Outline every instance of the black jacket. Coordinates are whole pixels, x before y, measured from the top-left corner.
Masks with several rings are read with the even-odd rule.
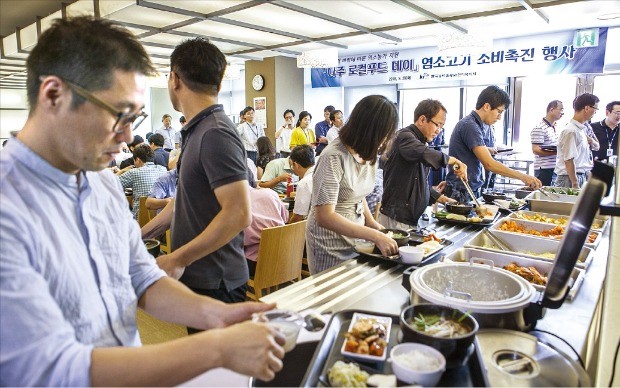
[[[417,127],[413,124],[398,131],[388,158],[384,166],[384,190],[381,207],[381,213],[400,222],[415,226],[428,205],[432,204],[440,197],[440,193],[428,187],[428,176],[431,168],[437,169],[448,165],[449,156],[428,146],[425,137]]]

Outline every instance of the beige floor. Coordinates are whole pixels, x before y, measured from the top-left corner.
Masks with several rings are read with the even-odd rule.
[[[160,343],[183,337],[188,335],[186,327],[162,321],[151,316],[140,309],[138,309],[137,318],[137,322],[141,340],[144,345]]]

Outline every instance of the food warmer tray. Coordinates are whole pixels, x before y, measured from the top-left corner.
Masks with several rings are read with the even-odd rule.
[[[530,211],[566,215],[570,215],[573,208],[577,200],[578,196],[559,194],[550,194],[552,198],[549,198],[539,191],[533,191],[523,199],[528,202]]]
[[[560,246],[560,240],[538,238],[528,235],[513,233],[506,233],[500,237],[505,244],[510,248],[512,254],[523,257],[544,261],[553,262],[555,258],[545,258],[533,254],[550,253],[556,254]],[[464,247],[486,250],[499,253],[505,253],[506,251],[500,248],[487,236],[481,231],[465,243]],[[578,257],[576,268],[587,269],[593,260],[594,254],[593,249],[588,247],[583,247]],[[489,233],[495,233],[495,231],[489,231]]]
[[[531,229],[539,231],[550,230],[553,226],[549,224],[532,221],[508,219],[504,219],[490,227],[489,230],[491,230],[502,238],[507,235],[525,235],[537,239],[554,240],[558,241],[563,240],[569,228],[567,227],[564,228],[564,233],[561,238],[557,238],[538,236],[515,232],[505,231],[500,229],[503,224],[508,221],[514,221],[517,225],[525,227],[527,229]],[[588,230],[588,235],[593,232],[597,236],[593,243],[588,243],[586,238],[585,246],[596,249],[601,240],[602,236],[602,232],[592,231]]]
[[[508,218],[525,220],[526,221],[530,221],[519,217],[519,215],[531,216],[540,215],[551,218],[560,219],[564,219],[568,221],[569,217],[568,215],[564,215],[531,211],[516,211],[510,214]],[[604,231],[609,223],[610,217],[608,216],[597,216],[594,220],[591,230],[600,232]],[[534,222],[539,222],[548,224],[552,225],[556,225],[556,224],[540,221],[536,221],[530,220]]]
[[[318,345],[301,384],[302,387],[321,387],[330,386],[327,377],[328,371],[336,361],[355,362],[364,370],[370,374],[392,374],[391,364],[389,362],[371,363],[358,362],[348,359],[340,353],[345,339],[344,335],[347,331],[354,313],[358,312],[366,314],[390,317],[393,321],[388,345],[385,350],[389,356],[392,347],[399,343],[402,335],[399,323],[399,316],[354,310],[343,310],[333,315],[326,328],[323,336]],[[475,340],[469,357],[460,365],[446,369],[437,386],[454,386],[465,387],[480,386],[489,387],[484,366],[481,362],[482,358],[477,340]]]
[[[544,261],[503,253],[499,253],[473,248],[459,248],[459,249],[444,257],[444,261],[448,260],[456,262],[469,262],[473,259],[473,263],[488,264],[502,268],[511,263],[516,263],[517,265],[526,267],[533,266],[543,275],[548,275],[552,269],[553,263],[548,261]],[[572,272],[569,282],[570,291],[567,297],[571,301],[579,290],[584,278],[584,271],[576,268]],[[540,292],[544,291],[545,286],[537,285],[532,283],[535,289]]]
[[[500,214],[499,208],[492,220],[487,220],[483,219],[483,221],[479,222],[464,221],[460,220],[449,219],[443,218],[445,217],[438,218],[434,212],[432,216],[436,219],[438,223],[445,223],[461,225],[469,225],[483,227],[487,227],[492,225],[500,218]]]
[[[410,266],[414,265],[418,266],[423,264],[429,261],[437,254],[447,247],[452,245],[453,243],[451,240],[443,239],[440,246],[435,250],[425,254],[422,261],[418,264],[410,264],[404,263],[401,259],[399,254],[394,255],[390,256],[383,256],[375,246],[373,253],[368,253],[360,251],[355,248],[353,250],[360,255],[367,258],[378,259],[389,262],[394,263]],[[423,243],[423,236],[411,234],[410,239],[406,245],[415,246],[419,245]]]

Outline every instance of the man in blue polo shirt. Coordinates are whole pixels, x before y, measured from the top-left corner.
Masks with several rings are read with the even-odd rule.
[[[527,185],[535,189],[542,187],[541,182],[535,177],[518,172],[493,159],[484,141],[484,126],[496,123],[510,103],[510,99],[507,93],[498,87],[492,85],[484,89],[480,94],[477,101],[475,110],[458,122],[451,136],[449,144],[449,155],[465,163],[468,168],[468,180],[476,198],[481,195],[481,188],[484,182],[483,169],[508,177],[521,180]],[[445,195],[460,202],[470,202],[471,200],[462,182],[452,170],[447,173]]]

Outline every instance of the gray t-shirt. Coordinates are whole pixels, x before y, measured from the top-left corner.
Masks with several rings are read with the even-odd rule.
[[[183,128],[183,149],[177,166],[179,178],[172,231],[172,248],[176,249],[186,244],[206,229],[221,209],[214,192],[217,187],[248,179],[245,152],[240,138],[233,124],[224,112],[222,105],[214,105],[199,113]],[[202,289],[219,289],[222,280],[229,291],[247,283],[249,276],[243,249],[243,230],[229,242],[214,252],[196,261],[186,268],[180,280],[190,287]]]

